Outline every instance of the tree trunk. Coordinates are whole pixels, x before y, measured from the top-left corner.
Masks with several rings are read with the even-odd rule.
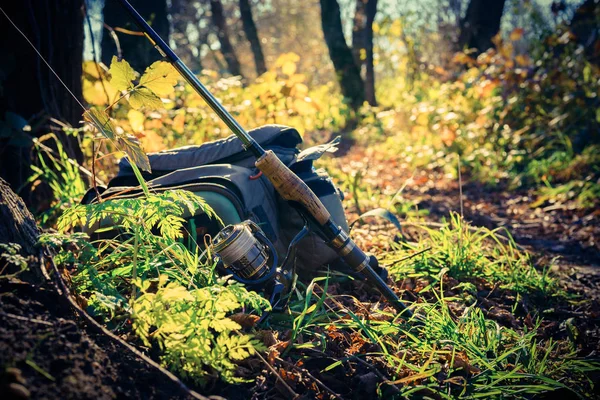
[[[587,56],[590,61],[597,65],[600,64],[600,50],[597,44],[600,39],[598,35],[598,21],[600,21],[600,6],[596,0],[586,0],[577,8],[570,22],[570,28],[575,37],[576,42],[583,46]]]
[[[493,46],[492,38],[498,33],[503,12],[505,0],[470,0],[465,17],[462,21],[461,26],[461,32],[459,38],[459,46],[462,48],[475,48],[478,55],[484,52]]]
[[[353,24],[352,46],[352,50],[355,62],[361,71],[361,76],[364,73],[365,96],[368,103],[373,106],[377,105],[375,94],[375,80],[373,58],[373,24],[377,9],[377,0],[357,0]]]
[[[122,57],[137,71],[141,73],[152,63],[163,58],[160,54],[151,44],[146,37],[140,34],[132,34],[121,32],[116,28],[120,28],[139,33],[139,29],[133,20],[117,0],[105,0],[104,12],[104,23],[116,30],[119,40]],[[165,41],[169,43],[169,22],[167,18],[167,7],[166,0],[129,0],[140,14]],[[119,55],[115,42],[109,34],[104,34],[101,42],[102,62],[109,66],[113,55]]]
[[[245,34],[250,43],[255,63],[257,75],[261,75],[267,71],[261,44],[254,21],[252,14],[252,10],[250,5],[249,0],[240,0],[239,3],[241,17]]]
[[[361,58],[361,50],[366,49],[366,3],[370,0],[356,0],[356,6],[353,20],[352,41],[352,52],[356,65],[359,67],[363,65],[364,56]]]
[[[188,25],[198,25],[197,12],[192,3],[186,0],[171,0],[171,4],[169,9],[169,13],[171,17],[171,39],[175,42],[177,54],[188,67],[193,71],[202,71],[202,62],[200,53],[201,41],[199,40],[197,44],[190,43],[188,36]],[[193,48],[197,47],[198,55],[194,54]]]
[[[348,100],[351,106],[355,109],[361,106],[365,99],[365,93],[362,79],[360,75],[360,71],[354,60],[352,53],[345,40],[343,33],[341,21],[340,10],[337,0],[320,0],[321,8],[321,19],[324,36],[342,93]]]
[[[53,117],[75,127],[79,125],[83,111],[77,101],[58,80],[26,41],[6,19],[4,15],[0,15],[0,65],[0,119],[5,119],[8,111],[28,120],[31,130],[24,132],[20,129],[14,129],[15,123],[0,124],[0,174],[16,190],[23,186],[31,172],[31,141],[29,135],[39,136],[50,131],[49,118]],[[4,2],[2,7],[7,14],[37,48],[78,100],[83,102],[81,82],[83,43],[83,16],[82,12],[83,0],[21,0]],[[59,128],[56,133],[70,157],[82,162],[82,154],[76,137],[66,135]]]
[[[0,243],[15,243],[21,246],[23,255],[30,255],[37,254],[35,247],[39,233],[35,220],[25,205],[22,199],[12,191],[6,181],[0,178]]]
[[[240,65],[230,40],[225,17],[223,11],[223,7],[220,0],[210,0],[212,21],[217,30],[217,34],[221,47],[221,51],[226,61],[230,73],[235,76],[242,76]]]

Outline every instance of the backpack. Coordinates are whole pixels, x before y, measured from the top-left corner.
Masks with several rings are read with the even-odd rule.
[[[267,178],[260,173],[254,165],[255,157],[243,148],[241,143],[234,135],[224,139],[206,143],[198,146],[189,146],[148,154],[152,173],[141,173],[151,190],[157,192],[176,189],[188,190],[202,197],[221,219],[225,225],[236,224],[249,219],[257,224],[272,243],[281,260],[286,255],[289,244],[304,225],[303,219],[276,191]],[[339,137],[326,144],[312,147],[300,152],[298,148],[303,139],[295,128],[279,125],[267,125],[247,132],[266,150],[271,150],[313,190],[330,212],[334,221],[348,232],[348,226],[342,204],[342,194],[335,186],[326,171],[314,168],[312,163],[325,153],[335,151]],[[320,266],[334,261],[339,257],[318,235],[311,231],[296,247],[296,262],[299,274],[310,273]],[[125,157],[119,163],[119,173],[108,184],[107,188],[99,188],[102,198],[121,198],[142,196],[141,190],[131,190],[139,185],[128,161]],[[208,234],[214,237],[222,227],[217,222],[209,218],[200,211],[197,215],[184,215],[198,235]],[[82,203],[86,204],[96,201],[96,192],[91,188],[83,197]],[[93,228],[88,234],[95,234]]]

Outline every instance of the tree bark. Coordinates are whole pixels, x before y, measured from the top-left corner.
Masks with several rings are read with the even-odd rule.
[[[360,66],[364,63],[361,59],[361,49],[366,49],[366,3],[370,0],[356,0],[356,5],[353,19],[352,42],[352,52],[356,65]]]
[[[0,178],[0,243],[15,243],[21,246],[23,255],[32,255],[37,254],[35,247],[39,233],[35,220],[25,205],[22,199],[13,192],[6,181]]]
[[[465,17],[462,21],[461,26],[461,32],[459,38],[459,46],[462,48],[475,48],[477,54],[483,53],[493,46],[492,38],[498,33],[505,3],[505,0],[470,0]]]
[[[162,59],[159,53],[143,35],[128,34],[117,30],[116,33],[119,39],[122,57],[137,71],[141,73],[152,63]],[[167,7],[166,0],[129,0],[140,14],[165,41],[169,43],[169,22],[167,18]],[[139,33],[139,28],[128,14],[116,0],[105,0],[104,12],[104,23],[114,29],[120,28]],[[113,55],[118,55],[116,44],[109,34],[104,34],[102,38],[101,49],[102,54],[101,58],[103,63],[109,66]]]
[[[261,44],[252,14],[252,10],[250,5],[249,0],[239,0],[239,5],[244,31],[247,38],[250,43],[255,63],[257,75],[261,75],[267,71],[267,70]]]
[[[217,30],[217,34],[221,47],[221,51],[226,61],[230,73],[235,76],[242,76],[240,64],[238,60],[230,40],[227,24],[223,11],[223,7],[220,0],[210,0],[212,21]]]
[[[342,93],[348,100],[351,106],[355,109],[361,106],[365,99],[365,94],[364,87],[359,68],[355,62],[351,51],[347,44],[343,34],[339,5],[337,0],[320,0],[321,8],[321,19],[324,36]]]
[[[31,141],[28,136],[39,136],[53,129],[49,123],[50,116],[74,127],[79,125],[83,111],[77,100],[83,103],[81,82],[83,45],[83,16],[82,12],[83,0],[21,0],[4,2],[2,8],[46,59],[75,97],[70,94],[25,40],[7,20],[4,15],[0,16],[0,72],[0,119],[7,121],[7,112],[16,114],[28,121],[31,129],[25,132],[0,121],[0,175],[17,191],[31,174]],[[55,130],[70,158],[82,162],[82,154],[76,137],[67,135],[60,129]]]
[[[352,46],[352,50],[355,62],[361,71],[361,76],[364,71],[365,99],[372,107],[377,105],[375,94],[375,81],[373,53],[373,24],[377,9],[377,0],[357,0],[353,24]]]

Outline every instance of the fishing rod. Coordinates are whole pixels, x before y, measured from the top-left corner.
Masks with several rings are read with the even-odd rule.
[[[245,150],[250,151],[256,158],[255,165],[273,185],[279,194],[299,211],[302,216],[311,222],[316,231],[335,252],[357,273],[366,278],[367,282],[376,287],[396,310],[410,317],[412,313],[377,273],[373,270],[378,267],[377,259],[364,253],[341,227],[334,222],[329,212],[315,193],[270,150],[265,151],[240,125],[234,118],[201,82],[197,77],[182,61],[127,0],[118,0],[133,19],[150,42],[173,66],[204,100],[242,143]]]

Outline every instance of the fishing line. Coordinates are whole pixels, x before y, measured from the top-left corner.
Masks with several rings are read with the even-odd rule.
[[[23,37],[29,44],[37,54],[59,81],[68,92],[75,100],[84,111],[84,113],[87,109],[79,100],[64,82],[42,55],[35,46],[24,33],[19,28],[12,20],[4,10],[0,6],[0,11],[8,20],[13,26]]]

